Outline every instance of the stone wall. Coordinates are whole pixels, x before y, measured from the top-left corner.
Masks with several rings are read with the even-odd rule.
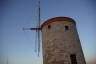
[[[76,25],[72,22],[60,21],[56,21],[58,22],[53,22],[48,25],[44,26],[42,29],[42,40],[43,54],[43,60],[44,64],[71,64],[71,62],[70,55],[72,54],[76,54],[76,56],[77,64],[85,64],[85,61],[81,46],[80,42],[76,28]],[[68,30],[65,29],[65,26],[68,26]],[[51,25],[50,26],[50,27],[47,26]]]

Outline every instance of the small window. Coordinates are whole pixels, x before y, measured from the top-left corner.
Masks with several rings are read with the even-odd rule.
[[[65,26],[65,30],[69,30],[69,27],[67,26]]]
[[[70,55],[71,63],[72,64],[77,64],[76,55],[77,54],[72,54]]]
[[[52,28],[51,27],[51,25],[48,25],[48,29]]]

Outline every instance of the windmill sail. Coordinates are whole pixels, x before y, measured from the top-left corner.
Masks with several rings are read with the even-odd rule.
[[[38,5],[38,28],[40,28],[40,0],[39,0]],[[40,48],[40,31],[38,29],[38,54],[39,56]]]
[[[37,39],[36,37],[37,42],[35,42],[35,52],[36,51],[38,50],[38,55],[39,57],[40,47],[40,29],[39,31],[40,25],[40,0],[38,2],[38,6],[37,10],[36,14],[37,12],[36,16],[37,14],[36,19],[37,19],[36,22],[37,26],[35,26],[39,29],[36,30],[36,35]],[[38,43],[38,46],[36,46],[37,45]],[[37,47],[38,47],[38,48],[37,49]]]
[[[40,0],[38,0],[38,7],[37,5],[38,8],[36,10],[36,28],[23,28],[23,30],[36,30],[36,34],[35,37],[36,35],[35,42],[35,52],[39,53],[38,54],[39,57],[40,49],[40,32],[41,28],[40,23]]]

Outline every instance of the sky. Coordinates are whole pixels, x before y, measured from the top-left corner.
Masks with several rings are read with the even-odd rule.
[[[39,0],[0,0],[0,64],[6,64],[8,58],[8,63],[11,64],[42,64],[42,50],[41,50],[39,58],[37,54],[37,53],[34,52],[35,46],[34,47],[35,40],[36,36],[35,38],[36,32],[34,31],[27,30],[25,31],[21,29],[25,28],[36,27],[36,19],[37,11],[36,13],[37,5],[37,1]],[[96,64],[96,40],[95,31],[96,33],[95,27],[96,21],[95,23],[96,15],[96,0],[41,0],[41,24],[45,21],[51,18],[58,17],[68,17],[73,18],[76,22],[76,24],[78,32],[82,47],[87,64]]]

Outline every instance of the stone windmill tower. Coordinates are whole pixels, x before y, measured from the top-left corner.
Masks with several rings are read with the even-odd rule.
[[[40,30],[42,34],[42,41],[43,57],[43,64],[86,64],[85,61],[83,53],[80,42],[78,34],[76,29],[76,25],[75,21],[71,18],[67,17],[58,17],[50,19],[46,21],[41,25],[39,24],[41,24],[40,21],[40,0],[38,0],[38,7],[37,22],[37,26],[34,28],[24,28],[24,30],[28,29],[29,30],[36,30],[37,37],[36,40],[37,38],[37,42],[38,43],[34,42],[39,45],[37,47],[39,48],[36,48],[36,50],[38,53],[39,56],[40,48],[40,41],[41,43],[40,39],[41,41],[40,36]]]
[[[86,64],[85,61],[81,46],[77,31],[76,26],[76,24],[74,20],[70,18],[66,17],[55,17],[57,18],[53,18],[48,20],[43,23],[41,27],[42,34],[42,38],[43,54],[43,63],[46,64]]]

